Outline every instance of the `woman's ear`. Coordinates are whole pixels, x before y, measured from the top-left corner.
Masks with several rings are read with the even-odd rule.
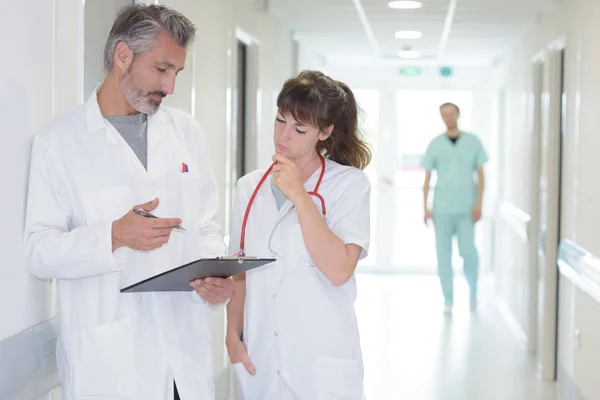
[[[113,62],[116,67],[120,70],[122,74],[125,74],[131,65],[133,61],[133,53],[129,47],[125,42],[119,42],[116,47],[115,50]]]
[[[324,130],[319,133],[319,140],[323,141],[330,137],[334,129],[334,125],[332,124]]]

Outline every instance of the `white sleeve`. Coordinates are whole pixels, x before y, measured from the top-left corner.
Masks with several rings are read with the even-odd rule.
[[[42,279],[79,279],[122,270],[122,266],[112,257],[112,220],[70,229],[70,219],[72,215],[72,198],[65,169],[58,153],[46,136],[35,136],[32,149],[24,239],[25,252],[30,273]]]
[[[329,210],[327,218],[329,226],[333,233],[341,239],[346,244],[356,244],[362,248],[361,259],[365,258],[368,254],[370,242],[370,196],[371,188],[370,183],[366,175],[361,171],[356,170],[352,175],[344,178],[343,183],[338,187],[342,192],[335,204]]]
[[[219,207],[219,195],[217,182],[213,170],[207,142],[203,131],[200,124],[193,119],[191,129],[195,131],[192,136],[197,137],[198,142],[196,146],[197,150],[198,167],[202,175],[200,191],[203,201],[197,206],[201,208],[199,213],[200,219],[198,223],[199,228],[200,246],[201,257],[211,257],[222,256],[226,254],[226,247],[223,239],[221,226],[215,220]]]

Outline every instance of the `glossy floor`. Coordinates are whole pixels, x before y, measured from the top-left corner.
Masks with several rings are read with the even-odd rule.
[[[455,283],[455,307],[451,317],[444,316],[442,308],[443,303],[436,275],[380,275],[367,273],[368,268],[362,268],[358,276],[359,292],[356,307],[365,364],[365,387],[367,400],[556,400],[555,385],[551,383],[543,383],[537,378],[532,359],[514,337],[503,318],[493,293],[493,283],[490,278],[482,279],[479,311],[473,314],[468,310],[467,289],[464,279],[457,277]]]

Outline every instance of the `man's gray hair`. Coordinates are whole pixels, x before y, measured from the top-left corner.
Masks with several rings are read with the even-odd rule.
[[[169,34],[172,39],[182,47],[187,48],[194,40],[196,29],[193,23],[180,13],[163,5],[132,4],[125,7],[120,11],[114,23],[107,40],[104,52],[104,66],[105,72],[111,72],[115,50],[119,42],[125,42],[135,55],[143,53],[151,49],[152,44],[161,32]]]

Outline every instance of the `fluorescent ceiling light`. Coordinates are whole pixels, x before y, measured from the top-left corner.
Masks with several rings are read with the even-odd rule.
[[[398,39],[418,39],[422,37],[422,33],[418,31],[399,31],[395,33],[395,37]]]
[[[422,2],[418,1],[392,1],[388,3],[388,7],[395,9],[417,9],[422,7]]]
[[[420,52],[413,50],[403,50],[398,53],[398,56],[401,58],[412,58],[410,59],[418,58],[421,56]]]

